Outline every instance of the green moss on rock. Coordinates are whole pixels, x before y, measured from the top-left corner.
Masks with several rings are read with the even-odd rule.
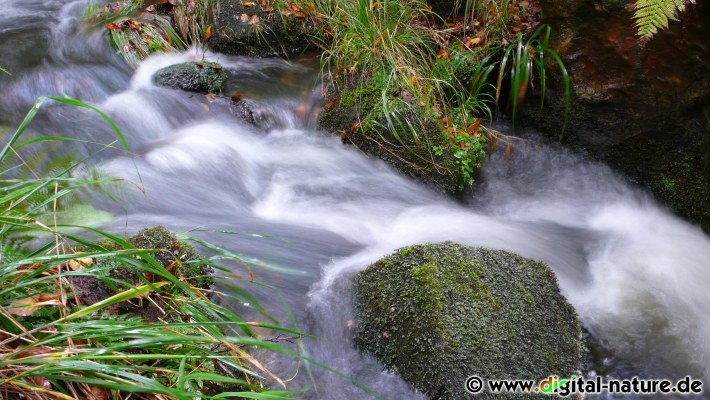
[[[154,76],[154,80],[157,85],[171,88],[203,93],[220,93],[227,79],[228,74],[220,64],[216,63],[202,61],[204,62],[189,62],[173,65],[159,70]]]
[[[135,235],[126,240],[136,248],[156,250],[152,255],[165,269],[179,279],[197,288],[208,289],[214,284],[213,270],[197,252],[194,247],[179,239],[165,227],[159,226],[141,230]],[[94,304],[128,288],[128,286],[137,286],[146,284],[146,277],[138,274],[132,269],[122,263],[118,263],[110,258],[99,258],[94,261],[93,267],[104,271],[105,278],[99,279],[92,276],[77,276],[71,280],[80,303],[87,305]],[[127,303],[119,303],[109,308],[110,312],[137,314],[148,320],[156,320],[160,312],[150,301],[145,301],[142,306],[137,306]],[[118,244],[112,241],[107,241],[99,244],[110,250],[123,249]]]
[[[456,156],[457,148],[451,141],[440,123],[432,116],[427,115],[416,103],[400,94],[396,95],[386,89],[384,78],[377,75],[363,83],[353,82],[346,84],[337,93],[333,90],[330,96],[332,104],[319,114],[319,127],[323,130],[340,134],[344,142],[352,144],[364,152],[378,157],[407,175],[420,180],[446,193],[457,193],[469,183],[462,174]],[[383,93],[387,102],[388,111],[384,111]]]
[[[205,289],[210,287],[214,282],[212,277],[213,269],[206,264],[204,259],[198,254],[194,247],[184,241],[178,240],[176,236],[166,228],[162,226],[158,226],[144,229],[128,239],[129,242],[138,248],[151,249],[156,249],[159,251],[152,256],[163,265],[169,271],[174,272],[175,276],[184,281],[188,282],[193,286]]]
[[[583,346],[581,325],[573,308],[560,293],[554,273],[543,263],[521,257],[510,252],[468,247],[448,242],[407,247],[378,261],[359,274],[356,280],[356,303],[359,320],[356,341],[359,348],[374,355],[388,368],[396,370],[402,378],[434,399],[467,399],[471,396],[463,389],[467,376],[477,375],[483,378],[542,379],[552,374],[568,377],[582,368]],[[479,398],[493,398],[491,394],[482,393]],[[537,398],[519,394],[519,398]]]

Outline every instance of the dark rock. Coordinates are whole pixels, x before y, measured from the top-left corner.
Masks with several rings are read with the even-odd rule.
[[[710,88],[707,34],[710,22],[710,2],[700,2],[689,6],[680,16],[680,22],[671,21],[669,29],[662,30],[648,42],[642,44],[636,35],[633,17],[633,2],[620,0],[566,1],[541,0],[544,22],[551,24],[555,35],[553,45],[567,66],[572,80],[572,112],[564,138],[570,144],[584,149],[594,156],[650,188],[658,198],[678,213],[710,231]],[[536,107],[525,108],[524,114],[543,131],[556,135],[560,133],[563,121],[563,92],[560,76],[553,76],[548,87],[546,105],[553,107],[540,113]],[[547,70],[555,75],[555,67]]]
[[[257,126],[256,120],[253,109],[248,101],[241,99],[236,100],[231,98],[229,101],[229,110],[231,114],[240,119],[252,125]]]
[[[209,41],[209,46],[216,51],[227,54],[264,57],[265,56],[288,56],[302,53],[310,46],[309,33],[315,29],[313,24],[309,19],[283,15],[277,10],[266,12],[259,2],[255,1],[253,5],[246,7],[241,0],[217,0],[214,10],[215,29]]]
[[[356,281],[356,303],[359,320],[356,342],[360,349],[372,354],[388,368],[395,370],[405,380],[434,399],[469,399],[471,395],[464,390],[464,383],[469,375],[477,375],[483,378],[543,379],[551,375],[567,376],[577,373],[583,366],[584,342],[580,323],[573,308],[560,293],[554,273],[543,263],[521,257],[510,252],[468,247],[449,242],[406,247],[376,262],[358,275]],[[477,396],[483,399],[499,398],[485,392]],[[529,395],[517,395],[521,398],[541,398]]]
[[[159,70],[154,76],[155,85],[194,92],[205,93],[220,93],[226,80],[228,75],[226,71],[220,64],[211,62],[201,61],[203,62],[189,62],[173,65]]]
[[[465,7],[467,0],[427,0],[427,4],[431,7],[432,11],[443,17],[447,17],[461,15],[465,11]]]

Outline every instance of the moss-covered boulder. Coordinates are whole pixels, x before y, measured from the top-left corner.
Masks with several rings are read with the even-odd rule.
[[[182,281],[194,287],[202,289],[209,289],[214,283],[213,270],[208,264],[197,252],[194,247],[179,239],[165,227],[159,226],[141,230],[135,235],[126,240],[136,248],[156,250],[152,255],[167,271]],[[92,276],[77,276],[72,278],[72,286],[80,304],[89,305],[94,304],[130,287],[142,285],[154,281],[155,277],[140,275],[124,264],[120,264],[110,258],[95,259],[90,267],[100,269],[105,278],[100,280]],[[155,302],[145,301],[140,304],[134,304],[127,302],[119,303],[109,307],[108,311],[122,314],[125,313],[138,315],[147,320],[155,320],[161,316],[160,310],[155,306]],[[123,249],[114,241],[100,243],[105,248],[112,250]]]
[[[220,93],[227,79],[228,75],[225,69],[218,63],[202,61],[203,62],[189,62],[173,65],[159,70],[154,76],[154,82],[159,86],[168,87],[187,91],[205,93]]]
[[[485,155],[482,148],[485,138],[481,137],[477,149],[467,148],[463,151],[459,143],[449,135],[435,116],[429,114],[406,92],[386,88],[384,77],[375,76],[364,82],[355,82],[343,83],[340,88],[331,90],[325,109],[319,114],[319,129],[340,135],[344,143],[352,144],[365,153],[380,158],[407,175],[443,192],[453,194],[460,192],[473,182],[473,173]]]
[[[315,30],[315,26],[310,18],[305,17],[302,11],[296,11],[288,9],[282,12],[271,3],[262,5],[259,1],[245,2],[238,0],[216,0],[214,10],[214,21],[215,27],[209,41],[209,46],[216,51],[227,54],[264,57],[265,56],[286,56],[300,54],[310,47],[309,34]]]
[[[544,263],[523,258],[510,252],[469,247],[447,242],[406,247],[378,261],[360,273],[356,279],[356,303],[359,320],[355,340],[361,350],[371,353],[388,368],[395,370],[405,380],[434,399],[469,399],[464,387],[467,376],[477,375],[484,379],[497,378],[542,379],[550,375],[569,376],[582,368],[583,344],[581,325],[573,308],[560,293],[554,273]],[[480,398],[492,398],[490,394],[481,393]]]

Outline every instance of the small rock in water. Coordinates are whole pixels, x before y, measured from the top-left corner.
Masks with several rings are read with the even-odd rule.
[[[173,65],[162,69],[157,72],[154,77],[154,82],[159,86],[174,88],[193,92],[206,93],[220,93],[227,79],[228,75],[225,69],[219,63],[207,62],[189,62]]]

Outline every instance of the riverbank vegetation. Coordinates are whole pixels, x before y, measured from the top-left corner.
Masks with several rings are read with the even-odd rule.
[[[273,374],[251,354],[255,349],[299,355],[280,346],[281,337],[300,338],[302,333],[280,327],[244,289],[250,282],[221,267],[218,261],[237,256],[224,252],[208,258],[199,256],[193,247],[163,228],[147,229],[128,239],[73,222],[68,211],[80,204],[85,215],[91,207],[81,203],[82,193],[101,192],[103,187],[117,184],[120,179],[96,177],[78,170],[84,159],[38,160],[30,155],[42,146],[59,145],[72,139],[65,137],[26,137],[26,130],[46,99],[41,99],[13,134],[5,136],[7,142],[0,152],[0,247],[0,392],[3,398],[45,399],[215,399],[230,398],[283,399],[292,398],[283,381]],[[105,119],[116,134],[116,143],[97,145],[97,153],[109,148],[128,151],[128,146],[119,129],[106,115],[89,105],[67,98],[51,98],[65,105],[92,109]],[[266,322],[248,321],[219,304],[223,300],[250,303]],[[218,276],[211,275],[214,270],[222,271]],[[223,292],[216,287],[229,288]]]
[[[571,105],[570,81],[564,62],[550,45],[551,27],[540,23],[541,7],[537,0],[475,0],[441,1],[360,0],[346,1],[324,0],[166,0],[158,1],[132,0],[117,6],[92,7],[87,14],[106,28],[113,47],[132,65],[155,51],[181,50],[190,45],[201,47],[211,45],[220,51],[246,55],[289,55],[303,50],[303,38],[307,36],[312,48],[320,50],[327,93],[320,124],[322,129],[339,134],[345,142],[385,160],[407,174],[429,183],[445,192],[457,193],[471,186],[482,162],[491,149],[502,143],[510,155],[512,139],[492,129],[494,120],[502,114],[515,125],[522,103],[529,97],[538,97],[543,107],[548,81],[552,78],[561,84],[565,111],[559,134],[564,136]],[[639,0],[635,2],[635,24],[641,40],[647,40],[685,8],[685,1]]]
[[[112,45],[132,65],[152,52],[180,49],[189,44],[206,44],[217,29],[208,15],[212,10],[233,7],[231,19],[242,21],[248,37],[264,38],[262,46],[280,47],[267,41],[268,21],[281,21],[278,26],[299,26],[298,32],[308,32],[312,47],[320,49],[324,75],[328,91],[321,128],[339,133],[343,140],[388,161],[407,174],[424,179],[445,192],[456,193],[470,186],[486,154],[501,139],[509,146],[509,139],[489,128],[498,111],[506,112],[515,120],[517,110],[526,97],[534,92],[544,98],[548,67],[558,68],[566,86],[566,100],[569,108],[569,81],[565,67],[549,44],[551,29],[539,23],[540,6],[533,0],[505,0],[440,2],[385,0],[330,1],[280,0],[266,1],[212,1],[211,6],[197,1],[143,1],[135,0],[120,8],[106,6],[98,12],[95,7],[86,14],[106,27]]]
[[[509,146],[509,139],[489,127],[499,111],[505,112],[515,121],[517,110],[528,95],[535,91],[543,99],[549,65],[558,68],[565,85],[566,104],[569,108],[569,80],[563,63],[550,46],[550,27],[539,23],[539,6],[529,1],[494,1],[468,2],[438,7],[441,15],[435,13],[430,5],[421,1],[386,1],[359,0],[315,7],[316,13],[312,18],[323,22],[315,43],[323,49],[323,66],[333,85],[321,121],[326,129],[339,131],[344,139],[389,161],[405,173],[430,181],[446,192],[454,193],[469,187],[486,154],[501,139]]]

